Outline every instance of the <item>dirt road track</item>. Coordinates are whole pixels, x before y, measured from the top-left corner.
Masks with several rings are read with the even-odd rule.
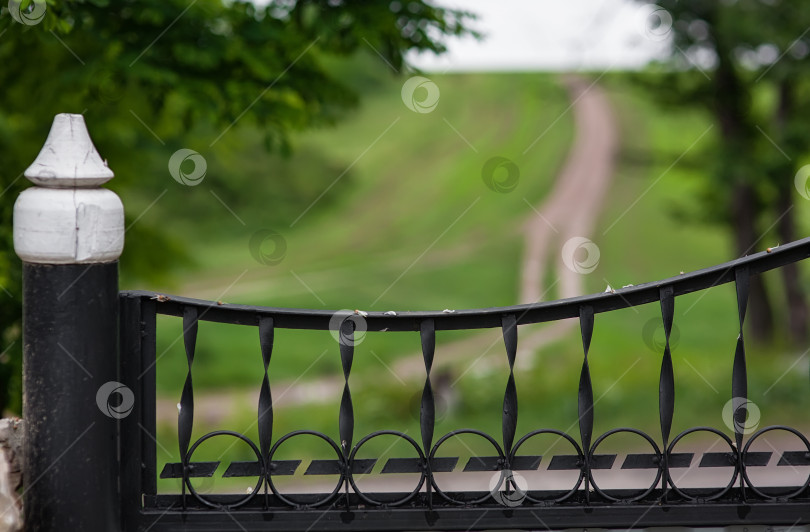
[[[583,293],[582,275],[569,269],[562,263],[560,251],[564,242],[573,237],[589,237],[593,231],[601,211],[603,201],[612,181],[615,155],[618,145],[618,130],[609,101],[601,88],[577,77],[568,77],[565,81],[572,99],[576,136],[566,161],[556,180],[556,184],[551,193],[537,209],[538,213],[531,213],[525,224],[525,245],[520,278],[520,303],[539,302],[547,288],[542,285],[550,257],[556,258],[556,275],[559,287],[559,298],[574,297]]]

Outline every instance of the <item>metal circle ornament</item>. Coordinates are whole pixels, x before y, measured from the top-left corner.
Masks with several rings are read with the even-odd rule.
[[[741,469],[741,473],[747,486],[760,497],[770,501],[775,501],[781,499],[791,499],[796,497],[805,491],[810,483],[810,475],[804,480],[803,484],[799,486],[794,490],[790,492],[777,494],[770,494],[755,485],[750,479],[746,471],[747,467],[743,466]],[[741,454],[742,464],[747,464],[746,460],[750,448],[754,441],[766,433],[773,431],[784,431],[791,433],[799,438],[805,447],[806,451],[805,457],[810,458],[810,441],[799,431],[791,427],[776,425],[763,428],[750,437],[743,449]],[[782,461],[788,460],[783,453]]]
[[[424,484],[427,477],[426,470],[422,470],[420,478],[415,488],[410,492],[399,499],[392,501],[382,501],[374,499],[361,491],[356,484],[353,475],[353,464],[359,449],[370,440],[376,437],[390,435],[398,437],[405,440],[416,450],[420,463],[425,463],[425,456],[418,444],[409,436],[401,432],[390,430],[383,430],[367,435],[356,444],[349,457],[348,480],[353,490],[361,499],[370,504],[381,506],[398,506],[406,503],[416,496]]]
[[[474,429],[458,429],[450,432],[441,437],[434,445],[430,453],[429,459],[432,464],[436,456],[436,454],[439,449],[448,439],[465,434],[470,434],[478,436],[484,439],[491,444],[497,454],[498,460],[503,464],[506,458],[498,442],[491,436],[484,432]],[[486,501],[493,495],[489,492],[482,497],[472,500],[459,499],[451,496],[439,487],[435,477],[432,475],[430,480],[432,486],[437,494],[448,502],[461,505],[480,504]]]
[[[281,445],[286,441],[296,436],[309,435],[317,437],[325,441],[335,452],[337,461],[341,466],[341,472],[337,483],[333,490],[319,499],[309,503],[304,503],[294,500],[287,495],[280,492],[273,482],[273,477],[272,473],[266,475],[268,484],[274,495],[280,500],[291,507],[300,508],[312,508],[317,507],[329,502],[337,495],[341,488],[347,480],[347,476],[345,466],[347,463],[340,448],[333,440],[324,434],[316,431],[308,430],[297,430],[289,433],[280,438],[273,446],[269,452],[268,463],[273,464],[273,458]]]
[[[710,493],[690,494],[687,490],[690,488],[680,488],[676,485],[676,481],[670,474],[667,479],[672,490],[685,499],[691,501],[708,501],[718,499],[726,494],[734,485],[741,471],[741,467],[739,457],[739,453],[731,439],[727,435],[720,431],[711,427],[695,427],[684,431],[674,438],[666,451],[668,460],[669,461],[674,452],[675,445],[689,434],[700,432],[705,432],[717,435],[721,440],[725,442],[729,449],[729,466],[734,468],[733,474],[725,487],[721,487]]]
[[[554,429],[537,429],[525,435],[514,445],[510,459],[510,463],[514,463],[518,454],[518,450],[531,439],[535,437],[545,435],[556,436],[566,441],[571,445],[580,464],[584,463],[584,455],[578,443],[569,435],[562,431]],[[550,501],[557,502],[561,502],[569,498],[577,492],[584,479],[585,473],[584,468],[580,468],[578,477],[572,488],[558,497],[554,498],[537,498],[532,496],[527,488],[525,498],[532,502],[536,503],[545,504]]]
[[[260,492],[263,483],[266,476],[266,468],[260,452],[257,446],[247,437],[237,432],[225,430],[219,430],[207,434],[198,439],[190,448],[183,461],[183,481],[188,488],[191,494],[200,502],[206,506],[212,508],[220,508],[233,509],[241,506],[247,503]],[[260,466],[260,473],[255,487],[245,496],[230,504],[226,504],[217,503],[202,496],[194,487],[191,482],[189,474],[191,459],[195,451],[203,442],[217,436],[232,436],[248,444],[254,453]]]
[[[589,453],[589,461],[592,463],[598,447],[603,441],[612,435],[620,433],[626,433],[638,435],[645,439],[649,444],[652,449],[655,459],[659,465],[655,478],[649,487],[645,489],[641,488],[639,493],[626,497],[614,497],[599,487],[595,481],[592,468],[588,471],[589,479],[591,485],[596,493],[606,499],[615,502],[633,502],[638,501],[648,496],[658,485],[663,473],[663,467],[662,454],[659,448],[655,442],[649,435],[642,431],[631,428],[617,428],[609,431],[600,436],[593,444]]]

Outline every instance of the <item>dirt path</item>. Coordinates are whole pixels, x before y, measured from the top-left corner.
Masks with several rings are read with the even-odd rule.
[[[582,275],[566,268],[559,252],[569,237],[590,237],[598,219],[603,201],[611,182],[618,143],[618,128],[608,99],[600,88],[577,76],[567,76],[564,80],[570,95],[575,124],[575,140],[550,196],[527,217],[522,229],[525,235],[525,245],[520,274],[519,299],[521,303],[531,303],[546,299],[552,287],[543,286],[547,267],[553,267],[557,281],[554,287],[559,298],[573,297],[584,293]],[[442,344],[436,355],[436,370],[468,359],[468,368],[476,367],[480,370],[497,361],[502,341],[499,330],[488,330],[448,344]],[[330,377],[304,382],[274,383],[274,406],[332,401],[341,394],[342,380]],[[214,424],[246,404],[256,404],[259,390],[247,392],[241,389],[201,394],[195,398],[200,415],[206,422]],[[531,364],[532,355],[540,348],[563,337],[577,324],[574,320],[521,328],[519,364]],[[392,365],[392,370],[403,380],[424,379],[424,368],[421,353],[417,352],[401,358]],[[157,406],[159,422],[175,423],[176,419],[176,401],[171,399],[160,399]]]
[[[520,303],[540,302],[551,288],[543,285],[547,266],[554,260],[557,298],[562,299],[585,294],[583,275],[566,267],[562,259],[561,250],[565,242],[574,237],[590,237],[593,233],[614,174],[615,159],[619,144],[619,130],[609,100],[600,87],[578,77],[570,76],[565,79],[573,105],[576,137],[563,168],[558,175],[555,187],[542,205],[526,220],[524,254],[521,266]],[[520,340],[521,351],[530,353],[566,334],[577,323],[571,319],[557,322],[528,334],[524,330]]]
[[[556,275],[559,285],[559,299],[583,294],[582,275],[564,267],[559,251],[567,240],[573,237],[587,237],[591,235],[600,214],[603,201],[612,180],[615,154],[618,146],[618,129],[607,97],[599,86],[591,86],[583,79],[569,76],[565,81],[573,103],[576,137],[567,159],[557,178],[556,185],[548,197],[526,220],[524,257],[521,266],[520,303],[531,303],[540,301],[547,287],[543,286],[545,270],[551,258],[556,258]]]

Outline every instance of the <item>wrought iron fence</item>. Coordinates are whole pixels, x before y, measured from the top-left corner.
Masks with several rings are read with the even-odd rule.
[[[337,346],[344,380],[338,413],[338,438],[311,429],[278,434],[274,430],[273,392],[268,373],[276,331],[288,329],[329,330],[334,312],[233,305],[139,291],[121,292],[121,381],[136,392],[133,413],[120,421],[121,490],[124,528],[128,530],[375,530],[602,527],[624,527],[810,523],[810,475],[799,485],[765,489],[751,481],[751,469],[767,465],[775,453],[780,467],[810,467],[810,442],[799,430],[785,426],[767,426],[748,436],[743,430],[748,398],[744,333],[750,276],[810,257],[810,238],[717,266],[620,290],[564,300],[490,309],[437,312],[362,313],[362,323],[369,333],[405,331],[420,335],[425,374],[422,389],[418,441],[403,432],[387,430],[357,435],[349,379],[355,354],[355,336],[360,314],[345,314],[337,326],[341,338]],[[734,429],[730,436],[718,428],[698,426],[672,436],[675,382],[670,345],[676,298],[732,281],[736,287],[739,330],[731,371]],[[588,359],[596,314],[659,301],[665,338],[660,367],[659,394],[660,433],[654,436],[633,428],[616,428],[594,438],[594,396]],[[257,407],[258,441],[233,431],[214,431],[192,441],[194,414],[193,368],[199,321],[236,324],[256,329],[264,370]],[[502,432],[497,437],[475,429],[461,429],[436,437],[436,401],[431,378],[438,331],[501,328],[509,373],[503,397]],[[579,319],[584,357],[577,392],[579,434],[541,428],[517,435],[518,397],[514,374],[520,325],[567,319]],[[155,401],[156,315],[180,316],[188,371],[179,402],[177,432],[180,461],[157,471]],[[220,436],[239,438],[252,449],[256,460],[229,463],[224,477],[257,477],[256,486],[246,494],[204,494],[197,491],[190,479],[211,476],[220,463],[194,461],[194,453],[205,440]],[[291,496],[278,490],[275,482],[300,470],[302,460],[279,460],[276,452],[283,443],[302,434],[321,438],[334,452],[334,460],[311,460],[305,474],[337,476],[332,492]],[[496,488],[489,491],[451,491],[441,489],[435,475],[457,470],[459,459],[440,455],[440,449],[451,437],[473,433],[492,444],[492,455],[471,457],[462,470],[501,472]],[[409,473],[420,476],[415,488],[401,493],[363,491],[354,477],[371,472],[378,459],[361,458],[360,450],[374,437],[399,437],[413,448],[416,458],[388,458],[380,474]],[[609,489],[598,486],[593,471],[611,468],[617,456],[598,452],[605,439],[617,433],[631,433],[643,438],[651,447],[648,453],[627,455],[621,469],[647,469],[655,479],[642,489]],[[535,471],[546,457],[518,454],[531,438],[549,434],[570,443],[571,453],[550,457],[547,469],[579,472],[571,489],[529,490],[519,485],[512,473]],[[715,488],[679,487],[675,472],[691,466],[734,468],[728,485]],[[752,444],[764,434],[783,430],[799,438],[807,450],[757,452]],[[701,432],[711,434],[728,447],[721,452],[679,453],[675,447],[688,435]],[[157,494],[157,477],[182,479],[180,494]]]

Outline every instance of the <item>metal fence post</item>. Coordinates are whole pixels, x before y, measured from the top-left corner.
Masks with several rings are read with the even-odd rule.
[[[15,251],[23,261],[23,370],[25,437],[24,462],[24,512],[26,531],[115,531],[119,529],[118,469],[116,444],[118,420],[130,410],[133,401],[131,391],[117,383],[118,261],[123,247],[124,213],[120,199],[114,192],[99,187],[114,176],[93,146],[82,115],[58,114],[40,153],[24,175],[37,186],[26,189],[15,203],[13,236]]]

